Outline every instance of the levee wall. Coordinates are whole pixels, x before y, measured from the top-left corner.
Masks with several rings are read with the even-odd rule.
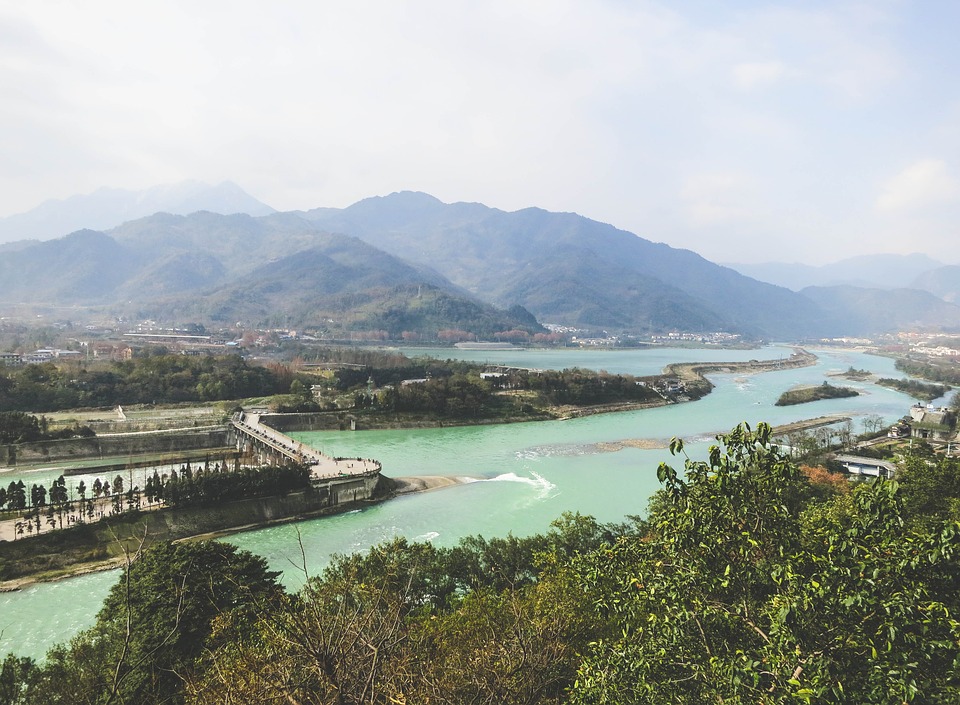
[[[343,430],[351,430],[352,417],[342,412],[333,412],[295,413],[271,414],[261,414],[260,419],[261,423],[281,432],[298,431]]]
[[[0,580],[10,580],[47,571],[69,571],[90,563],[121,557],[119,540],[131,550],[136,550],[141,540],[145,540],[147,544],[257,527],[280,521],[301,519],[347,511],[357,502],[378,501],[388,497],[393,486],[391,481],[378,475],[321,481],[309,490],[285,495],[236,501],[212,507],[196,507],[127,513],[92,523],[78,524],[62,531],[52,531],[14,541],[0,541]]]
[[[0,467],[51,461],[90,459],[154,453],[177,453],[185,450],[216,449],[230,446],[229,429],[225,428],[199,431],[191,430],[179,430],[45,441],[30,443],[0,445]]]
[[[143,513],[154,536],[177,538],[267,524],[277,521],[340,511],[353,503],[371,500],[377,497],[378,475],[366,477],[327,481],[306,492],[297,492],[282,496],[241,500],[214,507],[175,509]]]

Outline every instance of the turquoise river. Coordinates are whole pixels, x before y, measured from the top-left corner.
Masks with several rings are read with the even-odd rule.
[[[283,582],[293,590],[303,583],[306,574],[317,574],[333,554],[361,550],[397,535],[449,546],[467,535],[525,535],[542,531],[563,512],[576,511],[608,522],[644,512],[648,497],[657,489],[656,468],[664,460],[683,465],[664,448],[673,435],[684,438],[689,455],[702,458],[713,437],[742,421],[780,424],[830,414],[851,415],[857,432],[864,417],[878,415],[888,423],[906,414],[913,401],[903,394],[865,382],[831,381],[858,389],[862,396],[789,407],[773,406],[780,393],[798,384],[818,384],[853,366],[886,377],[900,377],[891,360],[855,351],[813,350],[819,358],[815,366],[751,375],[711,374],[716,389],[699,402],[560,421],[412,430],[300,433],[297,437],[329,454],[378,458],[387,476],[440,475],[466,478],[464,484],[403,497],[346,514],[246,532],[228,537],[231,543],[265,557],[273,570],[283,571]],[[34,586],[0,595],[0,651],[41,658],[50,645],[67,639],[92,624],[105,594],[118,577],[118,571],[107,571]],[[780,359],[790,356],[790,347],[770,346],[758,350],[672,349],[613,351],[546,350],[542,351],[423,351],[439,356],[539,368],[580,367],[641,375],[657,374],[669,362]],[[51,482],[57,472],[0,473],[3,485],[22,476],[25,482]],[[70,481],[92,483],[94,476],[72,477]]]

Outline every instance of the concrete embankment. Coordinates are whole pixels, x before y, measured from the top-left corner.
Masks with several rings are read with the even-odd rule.
[[[78,460],[113,459],[118,462],[136,456],[174,454],[184,458],[185,452],[208,450],[214,453],[231,447],[228,429],[225,425],[200,429],[180,429],[167,431],[145,432],[45,441],[29,443],[0,445],[0,466],[11,467]]]
[[[693,384],[714,386],[705,378],[705,374],[720,373],[751,374],[810,366],[816,363],[818,356],[797,347],[789,358],[773,360],[753,360],[745,362],[687,363],[674,363],[664,367],[664,374],[678,377],[688,385]]]
[[[308,490],[280,496],[246,499],[209,507],[156,508],[109,517],[93,523],[77,524],[69,528],[0,543],[0,590],[16,589],[31,582],[50,580],[90,571],[115,567],[124,561],[124,553],[135,553],[141,546],[163,541],[220,535],[285,522],[344,512],[363,505],[382,501],[398,493],[412,490],[405,484],[376,474],[331,481]],[[412,491],[428,489],[422,485]]]
[[[384,412],[380,413],[360,413],[356,414],[340,411],[306,413],[274,413],[260,415],[261,422],[268,426],[284,433],[306,431],[383,430],[403,428],[407,429],[486,425],[547,420],[553,419],[557,416],[546,412],[533,413],[511,416],[481,419],[473,418],[439,418],[426,414]]]

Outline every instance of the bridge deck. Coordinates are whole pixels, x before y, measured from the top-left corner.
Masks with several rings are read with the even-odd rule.
[[[327,479],[355,475],[359,476],[379,472],[381,468],[380,462],[372,459],[350,458],[337,458],[325,455],[315,449],[305,445],[262,423],[259,414],[250,412],[239,412],[232,420],[232,424],[238,434],[248,436],[267,446],[291,461],[308,465],[313,479]]]

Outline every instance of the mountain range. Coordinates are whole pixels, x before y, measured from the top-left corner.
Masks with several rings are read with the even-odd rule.
[[[274,209],[252,197],[235,184],[228,181],[213,186],[197,181],[184,181],[174,184],[156,186],[142,191],[102,188],[90,194],[73,196],[63,200],[49,200],[26,212],[0,218],[0,245],[21,240],[48,240],[81,229],[105,230],[115,227],[124,222],[162,212],[185,215],[201,210],[224,214],[243,213],[257,216],[272,213]]]
[[[892,260],[883,264],[903,278],[928,281],[931,289],[806,285],[799,291],[758,280],[703,258],[572,213],[554,213],[535,208],[507,212],[476,203],[444,203],[424,193],[404,192],[366,199],[348,207],[278,213],[253,198],[242,198],[234,185],[215,187],[210,193],[233,193],[233,203],[254,212],[219,214],[208,209],[183,215],[159,212],[121,222],[130,211],[119,208],[111,226],[80,230],[54,240],[27,242],[18,230],[18,242],[0,247],[0,301],[80,305],[127,316],[166,320],[327,327],[343,330],[384,330],[393,338],[411,330],[429,336],[445,328],[463,329],[483,337],[518,327],[531,333],[542,330],[536,321],[588,329],[648,333],[672,330],[737,332],[752,338],[792,339],[840,335],[860,335],[917,326],[960,328],[960,307],[946,299],[958,291],[956,273],[944,270],[942,278],[924,277],[926,269],[951,269],[919,256],[904,262],[903,273]],[[861,278],[853,263],[845,271]]]

